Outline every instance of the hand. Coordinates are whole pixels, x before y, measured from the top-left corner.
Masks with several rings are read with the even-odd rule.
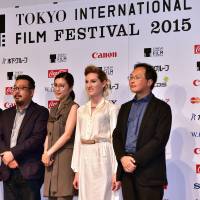
[[[79,173],[75,173],[75,178],[74,176],[73,184],[74,188],[78,190],[79,188]]]
[[[112,178],[112,191],[117,191],[121,186],[121,181],[116,181],[116,175],[113,175]]]
[[[129,173],[133,173],[135,171],[136,167],[136,162],[134,158],[130,156],[124,156],[120,159],[122,164],[122,165],[125,172]]]
[[[12,169],[14,169],[18,168],[18,164],[16,160],[12,160],[14,161],[9,162],[8,167]]]
[[[6,151],[0,154],[2,156],[2,160],[5,165],[7,166],[9,163],[10,162],[14,159],[14,157],[11,151]]]
[[[43,153],[42,157],[42,161],[43,163],[46,167],[51,166],[54,161],[55,160],[52,160],[50,156],[47,151]]]

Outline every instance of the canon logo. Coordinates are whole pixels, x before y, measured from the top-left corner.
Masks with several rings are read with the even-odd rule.
[[[5,95],[12,95],[12,87],[6,87],[5,90]]]
[[[105,52],[101,53],[97,52],[93,52],[95,53],[92,53],[92,58],[96,59],[99,58],[116,58],[117,56],[117,52]]]
[[[48,108],[52,108],[56,106],[57,105],[59,101],[57,100],[49,100],[48,103]]]
[[[196,86],[200,86],[200,80],[197,79],[193,81],[193,85]]]
[[[200,103],[200,98],[198,97],[192,97],[190,101],[191,101],[192,104],[199,103]]]
[[[194,54],[200,54],[200,45],[194,45]]]
[[[48,78],[55,78],[55,76],[62,72],[68,72],[68,69],[58,69],[54,70],[48,70]]]
[[[195,148],[194,151],[195,154],[200,154],[200,148]]]
[[[4,103],[4,108],[10,108],[15,106],[15,103],[7,102]]]

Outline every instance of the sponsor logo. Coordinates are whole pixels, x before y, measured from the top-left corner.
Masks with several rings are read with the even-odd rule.
[[[155,65],[157,66],[153,66],[154,70],[158,72],[169,71],[169,65]]]
[[[194,183],[194,189],[200,189],[200,183]]]
[[[196,173],[200,173],[200,164],[196,164]]]
[[[197,79],[193,81],[193,85],[196,86],[200,86],[200,80],[198,79]]]
[[[163,56],[164,52],[164,47],[154,47],[152,48],[144,48],[144,57],[156,57]]]
[[[54,70],[48,70],[48,78],[55,78],[55,76],[62,72],[66,72],[69,70],[67,69],[56,69]]]
[[[200,148],[194,148],[194,154],[200,154]]]
[[[191,121],[195,121],[200,120],[200,114],[198,114],[192,113],[191,120]]]
[[[116,58],[118,56],[117,53],[118,52],[101,52],[103,53],[99,52],[94,52],[93,54],[92,52],[92,57],[93,59],[104,58]]]
[[[200,137],[200,132],[196,131],[192,131],[190,132],[192,136],[193,137]]]
[[[6,87],[5,90],[5,95],[12,95],[12,87]]]
[[[5,102],[4,104],[4,108],[10,108],[15,106],[15,103],[13,102]]]
[[[190,100],[190,101],[192,104],[199,103],[200,103],[200,98],[198,97],[192,97]]]
[[[112,90],[118,90],[119,88],[119,83],[117,83],[109,85],[109,89]]]
[[[28,63],[28,57],[23,57],[21,58],[3,58],[2,63],[3,64],[24,64]]]
[[[51,93],[54,92],[54,84],[52,83],[50,87],[45,87],[45,92]]]
[[[56,106],[57,105],[59,101],[57,100],[49,100],[48,103],[48,108],[52,108]]]
[[[20,75],[24,73],[21,71],[16,71],[14,72],[7,72],[7,80],[15,80],[19,74]]]
[[[112,69],[115,67],[111,66],[104,66],[99,68],[104,71],[107,75],[113,75],[114,70]]]
[[[200,71],[200,61],[197,61],[197,71]]]
[[[5,47],[5,15],[0,15],[0,47]]]
[[[194,45],[194,54],[200,54],[200,45]]]
[[[50,63],[63,63],[67,61],[67,54],[63,53],[59,53],[61,54],[50,54],[49,59],[50,57]]]
[[[169,78],[170,77],[166,76],[163,78],[163,82],[159,82],[155,83],[155,87],[166,87],[169,80]]]

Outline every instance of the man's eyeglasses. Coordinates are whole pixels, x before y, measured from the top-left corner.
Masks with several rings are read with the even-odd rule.
[[[131,74],[128,78],[129,81],[136,80],[140,80],[145,77],[142,76],[138,76],[137,75],[135,76],[131,76]]]
[[[27,87],[18,87],[14,86],[12,89],[13,92],[19,91],[23,91],[31,88]]]

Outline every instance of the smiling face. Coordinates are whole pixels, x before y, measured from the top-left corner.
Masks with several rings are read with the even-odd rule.
[[[130,75],[129,82],[130,90],[137,95],[142,97],[148,95],[150,93],[151,89],[150,90],[152,83],[153,85],[153,81],[151,79],[147,80],[145,74],[145,68],[141,67],[137,67],[139,68],[134,69]]]
[[[97,97],[101,97],[103,96],[103,92],[104,88],[106,85],[106,81],[101,82],[96,73],[88,73],[85,77],[85,85],[87,93],[90,98]]]
[[[72,90],[72,88],[70,88],[67,82],[64,78],[57,78],[56,80],[55,78],[54,85],[54,93],[57,99],[61,101],[66,97],[68,97],[70,93]]]

